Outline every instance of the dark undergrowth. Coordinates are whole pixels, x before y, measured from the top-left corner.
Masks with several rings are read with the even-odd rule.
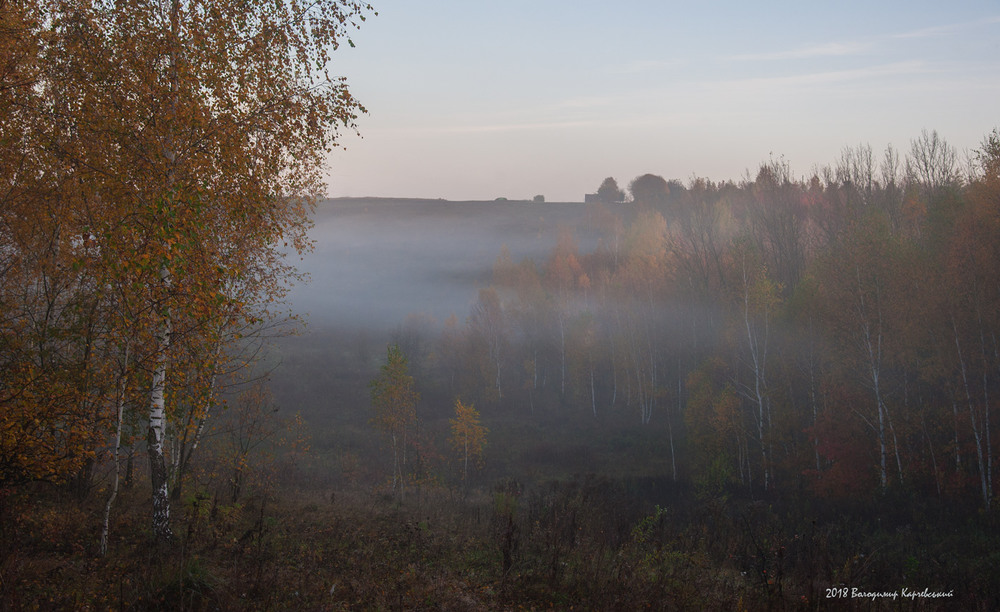
[[[137,491],[124,494],[113,518],[108,556],[97,556],[102,502],[67,503],[68,491],[32,487],[4,493],[0,556],[0,603],[5,610],[427,610],[551,609],[606,610],[820,610],[1000,610],[1000,538],[994,518],[972,511],[963,514],[911,500],[883,500],[863,508],[808,501],[771,501],[702,494],[662,479],[606,479],[590,476],[526,487],[511,479],[500,480],[490,488],[464,495],[442,488],[412,489],[402,505],[381,494],[352,490],[334,495],[288,490],[228,505],[197,490],[174,508],[174,542],[160,545],[149,539],[146,498]],[[927,590],[947,597],[906,597]],[[895,592],[897,598],[861,596]]]

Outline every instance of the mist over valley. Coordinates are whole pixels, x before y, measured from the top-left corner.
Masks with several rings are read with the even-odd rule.
[[[342,198],[319,202],[310,235],[316,247],[297,262],[297,269],[310,275],[310,281],[295,285],[288,300],[295,313],[305,316],[310,328],[334,327],[383,333],[400,324],[409,315],[426,314],[441,324],[452,313],[464,321],[480,289],[490,285],[495,261],[505,245],[514,260],[530,258],[543,261],[556,243],[560,229],[572,232],[582,250],[593,250],[601,239],[593,218],[597,204],[515,201],[458,201],[375,198]]]

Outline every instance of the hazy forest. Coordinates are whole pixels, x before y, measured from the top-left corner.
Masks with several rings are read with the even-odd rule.
[[[325,155],[366,110],[324,66],[373,8],[345,0],[276,3],[136,2],[123,12],[112,2],[0,0],[0,610],[681,609],[990,610],[1000,608],[1000,532],[997,500],[1000,384],[1000,130],[985,133],[977,150],[959,152],[934,130],[921,131],[902,149],[849,143],[829,165],[796,175],[789,160],[770,158],[738,180],[597,177],[588,202],[322,199]]]

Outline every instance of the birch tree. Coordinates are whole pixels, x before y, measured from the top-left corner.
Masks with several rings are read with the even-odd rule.
[[[481,462],[486,443],[488,429],[481,424],[479,413],[472,404],[464,405],[460,399],[456,399],[455,406],[455,417],[449,420],[452,435],[450,440],[453,448],[458,452],[462,465],[462,482],[467,484],[470,459],[475,462]]]
[[[772,445],[772,404],[769,383],[768,369],[773,320],[779,301],[780,287],[768,277],[766,268],[747,244],[738,245],[736,255],[739,279],[738,307],[740,316],[741,353],[750,375],[750,384],[739,385],[743,395],[753,405],[757,436],[760,447],[764,490],[773,488]]]
[[[211,348],[222,311],[243,322],[260,314],[250,307],[280,297],[289,272],[282,253],[307,248],[308,213],[322,190],[321,169],[342,128],[353,129],[358,113],[364,110],[350,94],[344,81],[328,74],[333,52],[371,9],[367,4],[342,0],[267,3],[185,0],[67,0],[43,5],[46,36],[39,38],[45,71],[35,87],[40,94],[26,113],[42,118],[44,131],[34,148],[57,159],[63,193],[73,195],[74,219],[87,218],[86,236],[95,242],[105,283],[121,288],[138,306],[133,323],[151,331],[147,446],[153,490],[153,530],[160,539],[170,539],[166,439],[173,385],[184,373],[174,371],[176,350],[188,339]]]
[[[896,257],[893,240],[887,235],[885,224],[870,217],[868,226],[854,228],[841,247],[826,264],[821,294],[826,304],[826,315],[842,351],[843,362],[856,379],[870,390],[872,403],[871,411],[854,411],[874,433],[878,449],[878,469],[880,488],[884,491],[888,488],[890,451],[894,454],[899,480],[903,479],[903,467],[889,405],[889,384],[890,362],[898,348],[899,318],[902,312],[897,303],[904,298],[899,293],[899,270],[894,269]]]
[[[946,315],[957,381],[958,395],[967,409],[969,425],[974,443],[980,494],[985,507],[991,507],[994,495],[993,465],[994,455],[991,423],[995,418],[993,409],[1000,375],[1000,321],[996,315],[1000,303],[1000,284],[995,263],[1000,255],[997,238],[1000,228],[997,213],[1000,191],[1000,136],[995,130],[976,153],[978,175],[970,188],[971,196],[968,207],[957,221],[946,256]],[[958,433],[956,406],[956,438]]]
[[[475,342],[485,350],[486,361],[482,365],[484,378],[492,381],[492,386],[495,391],[496,401],[503,401],[503,382],[505,367],[509,351],[508,333],[509,325],[499,294],[493,287],[479,290],[479,299],[473,306],[468,321],[468,326]]]

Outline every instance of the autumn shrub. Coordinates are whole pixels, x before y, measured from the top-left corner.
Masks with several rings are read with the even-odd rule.
[[[520,507],[523,488],[520,482],[512,479],[502,479],[493,487],[492,506],[492,512],[490,524],[490,535],[491,541],[500,559],[498,576],[501,588],[505,587],[513,569],[520,556],[523,526],[523,519]]]
[[[205,610],[219,607],[223,600],[222,590],[223,586],[222,579],[199,557],[196,556],[183,560],[178,567],[165,569],[162,575],[150,585],[150,591],[146,598],[146,608],[152,610]]]

